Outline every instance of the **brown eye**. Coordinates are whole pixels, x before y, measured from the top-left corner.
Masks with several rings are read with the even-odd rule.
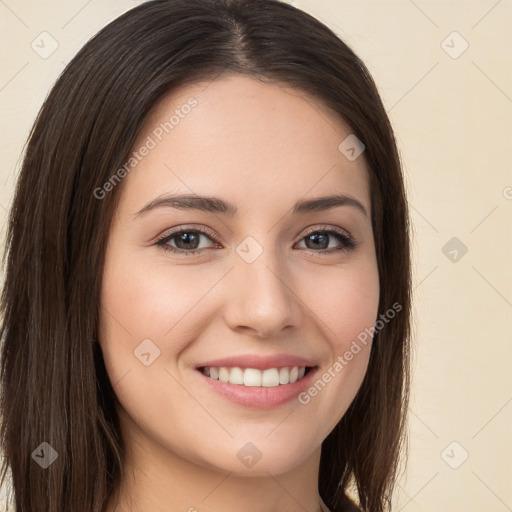
[[[198,249],[202,237],[215,241],[211,232],[197,229],[181,229],[168,234],[167,234],[155,244],[165,250],[180,254],[191,255],[200,253],[205,247]],[[169,244],[172,240],[175,246]]]

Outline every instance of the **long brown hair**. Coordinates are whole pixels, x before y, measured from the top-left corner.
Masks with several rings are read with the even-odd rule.
[[[108,378],[97,340],[101,278],[111,219],[119,198],[118,186],[99,201],[94,194],[122,166],[151,108],[166,94],[183,84],[214,79],[224,73],[235,73],[292,86],[319,99],[348,124],[365,146],[364,157],[371,179],[372,219],[380,280],[379,316],[398,303],[402,311],[374,336],[367,374],[350,408],[322,445],[319,481],[320,496],[333,512],[345,510],[349,487],[356,491],[361,507],[368,512],[388,510],[397,473],[400,449],[404,441],[409,382],[410,277],[408,216],[400,161],[390,122],[369,71],[352,50],[326,26],[299,9],[278,0],[152,0],[135,7],[106,26],[79,51],[60,76],[43,105],[31,131],[10,214],[4,258],[5,280],[1,298],[1,444],[4,455],[2,481],[10,470],[16,512],[101,512],[118,485],[123,471],[123,447],[115,405],[117,399]],[[47,442],[59,456],[46,470],[33,461],[36,448],[48,456]]]

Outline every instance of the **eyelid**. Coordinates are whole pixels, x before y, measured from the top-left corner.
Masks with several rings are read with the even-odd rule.
[[[191,225],[181,225],[175,228],[177,229],[171,228],[171,231],[165,232],[165,234],[157,236],[157,241],[167,238],[172,235],[186,230],[203,232],[209,236],[215,241],[220,241],[222,238],[215,232],[206,226],[190,224]],[[304,237],[313,232],[322,231],[334,231],[344,235],[351,240],[352,238],[351,234],[345,229],[329,225],[314,225],[306,228],[306,231],[301,233],[296,241],[300,241]]]
[[[209,228],[205,226],[201,225],[202,226],[192,224],[190,225],[181,225],[168,231],[164,232],[164,234],[157,237],[157,243],[176,235],[181,232],[185,232],[192,231],[202,234],[206,235],[212,239],[212,241],[217,242],[223,239],[215,232]]]
[[[308,227],[305,232],[302,232],[298,241],[312,233],[324,231],[335,232],[346,237],[348,239],[353,240],[353,238],[349,232],[342,228],[329,225],[313,225],[315,226]]]

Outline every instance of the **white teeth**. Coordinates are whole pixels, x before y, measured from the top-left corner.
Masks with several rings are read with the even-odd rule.
[[[262,374],[261,370],[249,368],[244,371],[244,385],[246,386],[250,386],[254,387],[257,386],[261,386]]]
[[[279,385],[279,374],[278,369],[274,368],[272,369],[268,369],[263,371],[262,373],[262,377],[261,382],[263,387],[275,387]]]
[[[239,367],[227,368],[229,367],[204,367],[202,371],[207,376],[213,379],[238,385],[244,385],[250,387],[275,387],[296,382],[304,377],[306,368],[294,366],[295,367],[274,368],[263,370],[251,368],[243,369]]]
[[[279,372],[279,383],[281,384],[285,384],[289,383],[289,369],[285,367],[286,368],[281,368]]]
[[[242,385],[244,382],[244,372],[241,368],[237,367],[235,367],[231,369],[229,376],[229,381],[231,384],[235,384]]]
[[[225,367],[221,367],[220,369],[219,367],[218,377],[219,381],[225,382],[229,382],[229,373],[230,375],[229,369]]]

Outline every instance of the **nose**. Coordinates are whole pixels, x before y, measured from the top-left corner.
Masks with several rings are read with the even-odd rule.
[[[302,304],[299,294],[294,288],[292,273],[281,264],[270,250],[266,250],[251,264],[236,254],[234,267],[230,273],[225,311],[225,321],[232,330],[256,336],[263,339],[276,339],[293,328],[298,328],[303,317]]]

